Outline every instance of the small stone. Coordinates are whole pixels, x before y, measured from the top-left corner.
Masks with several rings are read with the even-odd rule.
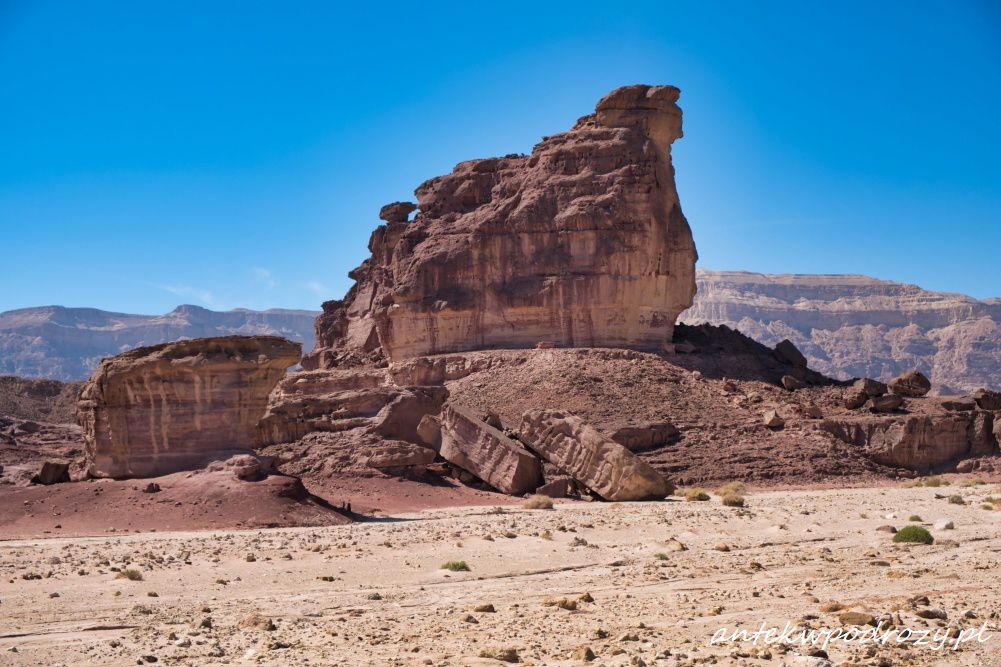
[[[954,524],[952,520],[947,518],[939,518],[934,522],[933,527],[934,530],[954,530]]]

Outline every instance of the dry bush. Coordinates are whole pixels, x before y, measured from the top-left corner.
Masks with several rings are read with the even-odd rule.
[[[694,489],[689,489],[684,492],[684,499],[689,502],[700,501],[709,501],[711,496],[702,489],[696,488]]]
[[[737,481],[732,481],[716,489],[715,493],[717,496],[722,497],[732,494],[740,495],[741,496],[746,495],[747,491],[747,487],[743,482]]]
[[[127,579],[131,581],[143,581],[143,574],[139,570],[135,569],[131,569],[127,568],[119,572],[116,576],[116,578],[123,578]]]
[[[521,506],[526,509],[544,509],[549,510],[553,509],[553,502],[551,498],[545,495],[539,494],[533,494],[525,499],[522,503]]]
[[[744,497],[740,494],[731,492],[722,497],[721,501],[724,506],[733,507],[744,507],[745,501]]]

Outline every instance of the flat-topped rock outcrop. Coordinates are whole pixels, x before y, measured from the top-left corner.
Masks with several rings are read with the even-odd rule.
[[[300,361],[301,345],[279,337],[266,336],[254,337],[229,336],[181,341],[136,349],[102,361],[79,395],[78,417],[84,433],[89,474],[99,477],[150,477],[203,466],[209,461],[252,450],[269,395],[289,367]]]
[[[657,350],[671,341],[676,316],[691,305],[694,293],[696,249],[675,188],[670,144],[682,135],[677,87],[639,85],[616,89],[598,102],[595,112],[580,119],[570,131],[544,138],[530,154],[461,162],[450,174],[431,179],[416,188],[417,203],[398,202],[384,207],[380,214],[385,223],[375,230],[368,245],[372,256],[350,274],[357,282],[342,301],[327,302],[317,322],[317,347],[302,362],[308,370],[385,357],[395,361],[423,355],[491,348],[527,348],[538,344],[570,347],[599,346]]]

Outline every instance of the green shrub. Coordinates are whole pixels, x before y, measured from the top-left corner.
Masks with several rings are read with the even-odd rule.
[[[934,539],[928,530],[923,527],[915,525],[908,525],[898,531],[892,538],[893,542],[910,543],[915,543],[932,544]]]
[[[948,501],[950,504],[965,505],[965,501],[961,495],[957,494],[953,494],[948,497]]]
[[[465,561],[450,561],[443,564],[442,568],[455,572],[464,571],[470,571],[469,567]]]
[[[915,514],[916,515],[912,515],[907,519],[910,521],[915,522],[919,522],[923,521],[921,517],[920,516]]]

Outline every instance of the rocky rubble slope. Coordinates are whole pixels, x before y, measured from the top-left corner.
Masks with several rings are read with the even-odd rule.
[[[224,312],[212,311],[195,305],[183,305],[168,313],[154,316],[116,313],[90,308],[68,308],[55,306],[20,309],[0,313],[0,372],[25,377],[42,377],[65,381],[86,380],[102,359],[130,349],[184,339],[230,335],[278,335],[303,344],[303,349],[310,350],[314,344],[313,323],[317,313],[310,311],[276,309],[261,311],[238,309]]]
[[[726,324],[770,346],[789,338],[808,358],[812,368],[835,378],[869,377],[886,381],[906,370],[917,368],[932,380],[935,393],[946,394],[968,392],[983,387],[1001,389],[1001,299],[976,300],[964,295],[926,291],[916,286],[886,281],[859,275],[776,275],[741,272],[698,270],[697,279],[698,291],[693,306],[680,317],[681,322]]]

